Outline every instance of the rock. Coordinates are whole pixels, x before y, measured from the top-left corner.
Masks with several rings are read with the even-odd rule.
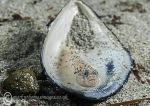
[[[28,68],[23,68],[25,69],[21,69],[17,70],[9,75],[8,78],[5,79],[3,83],[3,89],[10,92],[14,95],[34,95],[39,91],[39,87],[35,74],[32,69]]]

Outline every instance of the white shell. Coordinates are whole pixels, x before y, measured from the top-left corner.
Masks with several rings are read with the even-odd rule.
[[[58,86],[76,94],[79,94],[80,96],[92,99],[99,99],[104,98],[109,96],[118,90],[124,83],[127,78],[130,71],[131,65],[131,59],[128,53],[124,49],[115,37],[98,18],[92,10],[81,1],[72,0],[65,6],[51,25],[47,36],[44,43],[42,53],[42,61],[46,71],[48,75]],[[71,49],[65,46],[65,43],[67,39],[68,34],[69,34],[74,17],[81,12],[85,15],[88,19],[92,29],[96,36],[96,40],[98,46],[95,46],[93,50],[89,50],[88,52],[84,52],[81,50],[76,50],[75,48]],[[83,80],[80,75],[81,75],[83,70],[88,70],[88,77]],[[75,69],[80,69],[81,72],[76,72]]]

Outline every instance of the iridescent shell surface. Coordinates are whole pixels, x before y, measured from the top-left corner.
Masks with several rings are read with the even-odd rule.
[[[71,0],[62,10],[50,26],[48,34],[43,45],[42,56],[42,61],[46,72],[52,81],[65,90],[69,92],[84,98],[92,100],[101,100],[106,98],[112,95],[122,87],[124,83],[127,79],[130,72],[131,67],[132,63],[131,58],[129,54],[122,46],[118,40],[106,27],[99,19],[92,10],[81,1]],[[80,22],[83,25],[81,25],[85,27],[80,27]],[[76,17],[79,21],[75,21]]]

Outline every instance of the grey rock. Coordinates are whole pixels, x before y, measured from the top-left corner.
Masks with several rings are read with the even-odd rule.
[[[3,89],[7,91],[11,92],[11,94],[16,95],[36,95],[34,94],[38,93],[39,89],[39,87],[35,74],[32,69],[28,68],[24,68],[26,69],[17,70],[9,75],[8,78],[5,79],[3,83]]]

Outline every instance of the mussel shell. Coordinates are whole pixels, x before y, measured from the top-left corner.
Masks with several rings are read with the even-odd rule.
[[[92,90],[82,91],[70,88],[64,85],[62,84],[64,83],[58,83],[58,82],[55,77],[56,76],[50,75],[50,74],[48,69],[52,67],[47,68],[46,64],[47,64],[44,58],[45,58],[45,47],[46,49],[45,44],[47,43],[48,39],[48,37],[46,37],[43,47],[42,53],[41,54],[43,65],[45,68],[46,73],[48,76],[51,82],[56,85],[68,92],[72,94],[77,95],[79,97],[90,100],[104,100],[106,99],[117,92],[118,91],[123,87],[123,85],[127,80],[131,71],[130,70],[130,69],[132,66],[132,59],[129,52],[125,50],[125,48],[121,47],[122,45],[117,42],[117,40],[115,41],[117,45],[119,44],[120,46],[117,46],[122,48],[123,54],[125,54],[125,56],[129,62],[130,66],[131,66],[129,69],[128,67],[128,71],[124,73],[126,74],[120,75],[121,77],[121,79],[112,81],[111,84],[104,87],[101,87],[97,89]],[[61,13],[67,9],[67,6],[74,4],[75,5],[80,5],[80,9],[83,6],[84,9],[88,9],[89,13],[86,14],[88,14],[92,13],[92,15],[94,15],[94,18],[96,17],[98,20],[98,18],[95,12],[92,11],[94,10],[92,10],[86,5],[82,2],[81,1],[71,0],[70,3],[68,3],[66,7],[59,13]],[[55,24],[54,21],[50,27],[50,28]],[[103,30],[104,25],[103,26],[101,21],[100,24],[101,26],[102,24],[102,28]],[[113,49],[111,50],[110,48],[109,52],[113,51]],[[58,17],[55,19],[58,20],[59,14]],[[110,73],[109,72],[111,78],[111,71]],[[117,51],[116,53],[116,58],[117,56]],[[104,28],[106,31],[106,29],[109,30],[106,28]],[[114,36],[113,33],[112,36]],[[93,17],[93,16],[90,16],[92,17]],[[111,66],[110,68],[112,68]]]

